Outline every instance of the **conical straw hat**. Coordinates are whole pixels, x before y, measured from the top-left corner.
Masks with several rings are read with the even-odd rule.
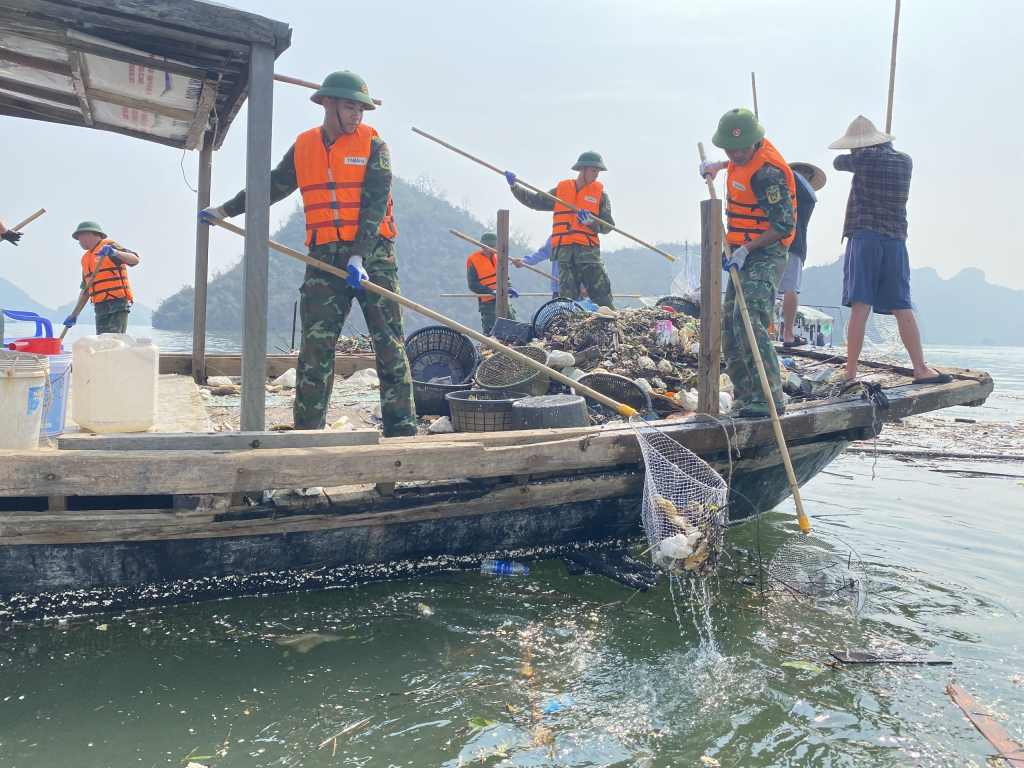
[[[878,145],[893,141],[895,137],[877,130],[872,122],[863,116],[858,116],[850,125],[845,135],[832,143],[827,148],[836,150],[858,148]]]
[[[826,183],[826,175],[820,168],[810,163],[801,161],[790,163],[790,167],[793,172],[797,172],[800,169],[807,171],[809,176],[808,182],[814,191],[818,191],[824,187]]]

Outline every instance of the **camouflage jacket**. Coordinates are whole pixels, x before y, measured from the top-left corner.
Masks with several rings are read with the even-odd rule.
[[[784,172],[773,164],[766,163],[752,174],[750,184],[758,203],[768,219],[770,226],[786,238],[795,230],[796,218],[791,195],[793,191],[789,189]],[[770,199],[777,200],[773,204]]]
[[[470,291],[477,294],[488,295],[492,294],[492,289],[487,287],[481,282],[476,269],[472,264],[467,264],[467,283]],[[511,278],[508,282],[508,288],[513,288]]]
[[[371,147],[362,188],[358,230],[354,241],[343,241],[317,245],[314,238],[311,242],[309,252],[311,256],[322,258],[327,255],[342,256],[345,263],[351,255],[361,255],[364,259],[364,264],[368,269],[374,260],[374,254],[384,251],[375,247],[380,236],[380,226],[387,212],[387,203],[391,192],[392,178],[391,162],[388,147],[383,140],[376,136],[371,139]],[[294,143],[271,174],[271,204],[284,199],[298,189],[298,185],[294,159],[295,148]],[[233,217],[245,212],[246,194],[244,189],[223,205],[228,217]],[[329,146],[325,131],[324,136],[325,148]]]
[[[527,189],[519,183],[510,189],[514,197],[525,206],[538,211],[554,211],[555,203],[551,200],[538,193]],[[606,191],[602,191],[599,207],[598,217],[609,224],[615,225],[612,215],[610,199]],[[605,225],[595,223],[591,226],[600,234],[608,234],[612,230]],[[548,191],[552,196],[556,196],[557,188]]]

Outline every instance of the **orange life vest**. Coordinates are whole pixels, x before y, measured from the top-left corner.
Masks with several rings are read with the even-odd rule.
[[[551,247],[563,245],[576,244],[595,246],[599,245],[599,238],[597,233],[588,227],[581,227],[577,220],[577,213],[561,203],[555,203]],[[577,192],[574,178],[559,183],[556,190],[556,195],[559,199],[572,204],[577,208],[588,211],[595,216],[599,214],[603,185],[596,181],[585,186]]]
[[[378,135],[374,128],[361,124],[354,133],[342,135],[331,145],[329,154],[323,142],[321,126],[299,134],[296,140],[294,158],[297,180],[304,207],[307,234],[306,245],[310,246],[314,236],[317,244],[355,240],[358,229],[362,187],[371,148],[371,139]],[[381,224],[380,233],[384,238],[393,239],[397,233],[392,213],[392,200],[389,193],[387,212]]]
[[[467,260],[467,270],[471,266],[475,268],[480,283],[491,290],[495,290],[497,285],[496,264],[496,255],[485,255],[482,251],[478,251],[471,254]],[[478,295],[478,300],[482,302],[494,301],[495,297],[487,295]]]
[[[769,221],[757,200],[750,183],[753,174],[768,162],[784,172],[796,219],[796,188],[793,173],[789,165],[767,139],[762,139],[762,146],[745,166],[735,166],[731,161],[728,166],[726,215],[728,224],[727,241],[735,245],[741,245],[751,241],[770,227]],[[793,232],[780,241],[787,246],[794,240],[795,226]]]
[[[88,285],[97,264],[101,258],[103,262],[89,290],[89,295],[93,304],[113,299],[127,299],[130,303],[134,299],[127,278],[127,267],[123,264],[115,264],[109,257],[100,257],[99,252],[103,247],[115,242],[109,238],[103,240],[92,249],[84,254],[81,260],[82,274],[86,285]]]

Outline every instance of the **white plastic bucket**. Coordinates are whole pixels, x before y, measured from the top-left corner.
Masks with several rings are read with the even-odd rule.
[[[121,433],[146,431],[156,423],[159,369],[159,352],[149,339],[138,339],[126,334],[105,334],[81,337],[72,345],[73,355],[75,391],[72,408],[74,421],[85,429],[100,433]]]
[[[50,364],[45,356],[0,350],[0,449],[27,450],[38,449],[44,397]]]
[[[68,394],[71,384],[71,374],[73,355],[70,351],[61,354],[47,356],[49,361],[49,386],[44,394],[43,414],[40,437],[45,438],[51,438],[61,435],[65,429],[68,401]]]

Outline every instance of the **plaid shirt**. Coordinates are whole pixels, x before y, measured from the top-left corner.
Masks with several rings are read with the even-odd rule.
[[[885,237],[901,240],[907,240],[907,222],[906,205],[909,195],[913,164],[910,155],[894,150],[891,143],[857,149],[836,157],[833,164],[836,170],[854,173],[846,210],[843,232],[843,238],[850,237],[856,229],[866,229]]]

